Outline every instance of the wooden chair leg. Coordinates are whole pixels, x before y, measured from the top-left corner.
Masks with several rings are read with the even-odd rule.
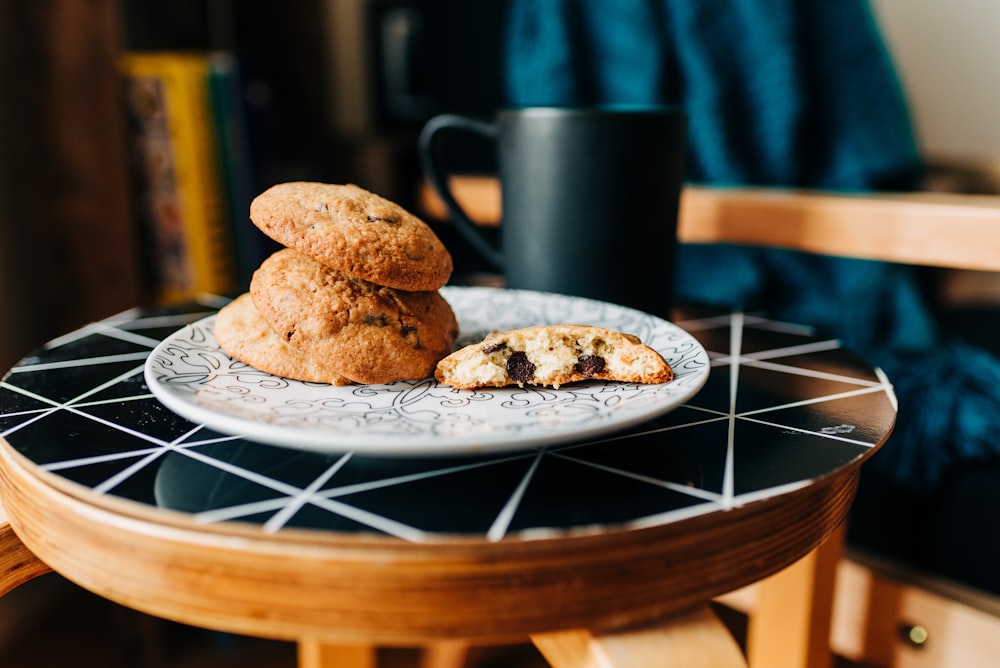
[[[50,572],[50,568],[35,556],[20,540],[11,527],[5,511],[0,504],[0,597],[16,587],[40,575]]]
[[[705,668],[746,667],[747,663],[738,644],[723,623],[706,607],[683,617],[679,617],[654,627],[602,635],[596,635],[584,630],[576,630],[535,635],[531,639],[546,660],[555,668],[645,668],[652,665],[661,668]]]
[[[844,530],[843,525],[822,544],[796,563],[757,584],[756,604],[750,616],[747,634],[747,655],[750,668],[829,668],[832,660],[830,637],[837,566],[843,554]]]

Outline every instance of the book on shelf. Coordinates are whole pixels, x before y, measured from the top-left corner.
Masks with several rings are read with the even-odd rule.
[[[180,301],[203,293],[230,294],[241,287],[235,220],[241,216],[244,226],[250,226],[246,216],[250,189],[246,167],[237,163],[246,159],[237,146],[242,131],[225,124],[239,120],[231,111],[219,111],[224,104],[231,106],[237,101],[220,96],[221,81],[232,73],[232,67],[221,67],[222,61],[206,53],[131,52],[124,55],[121,60],[133,171],[133,193],[148,279],[154,299],[160,302]]]
[[[253,272],[273,249],[271,241],[249,221],[249,210],[256,188],[250,137],[239,64],[235,57],[226,52],[215,52],[209,55],[209,83],[217,145],[226,204],[224,213],[230,232],[235,258],[237,279],[240,285],[247,286]]]

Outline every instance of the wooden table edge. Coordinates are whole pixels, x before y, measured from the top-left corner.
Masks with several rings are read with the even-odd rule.
[[[860,461],[794,492],[732,508],[739,521],[714,522],[711,516],[684,521],[683,530],[671,524],[600,535],[544,540],[488,541],[423,544],[376,536],[339,540],[306,540],[307,531],[277,534],[221,532],[217,528],[161,523],[151,516],[126,515],[73,496],[37,476],[32,465],[0,439],[0,500],[7,506],[13,527],[31,552],[63,576],[108,599],[148,613],[189,624],[250,635],[293,640],[308,637],[344,644],[411,645],[454,639],[490,644],[524,639],[527,635],[581,628],[608,630],[668,617],[778,571],[818,546],[845,519],[856,489]],[[675,557],[687,566],[670,570]],[[746,534],[734,541],[733,532]]]

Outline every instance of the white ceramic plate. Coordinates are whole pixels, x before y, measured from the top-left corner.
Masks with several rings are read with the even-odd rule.
[[[689,400],[706,383],[710,365],[708,354],[692,336],[673,324],[643,312],[603,302],[547,293],[501,289],[447,287],[440,291],[455,311],[461,329],[456,347],[480,340],[489,332],[539,324],[573,323],[597,325],[635,334],[662,354],[674,369],[676,378],[668,384],[648,385],[593,381],[564,385],[558,390],[525,386],[477,391],[452,389],[430,379],[381,385],[334,386],[290,380],[266,374],[230,358],[218,347],[213,335],[214,315],[175,332],[154,349],[145,363],[145,379],[153,394],[170,409],[188,419],[221,432],[275,445],[322,451],[380,455],[408,455],[469,454],[519,449],[592,437],[639,423],[671,410]]]

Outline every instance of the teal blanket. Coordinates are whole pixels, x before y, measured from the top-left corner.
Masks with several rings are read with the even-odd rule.
[[[862,0],[804,2],[797,0],[509,0],[504,66],[507,102],[512,105],[570,105],[668,103],[683,106],[689,115],[687,177],[691,183],[821,188],[848,191],[911,189],[917,185],[921,166],[904,96],[868,5]],[[678,297],[735,308],[764,311],[775,317],[811,324],[824,336],[837,337],[884,369],[896,387],[901,409],[895,434],[871,464],[900,482],[920,487],[936,483],[953,462],[998,456],[996,433],[1000,433],[1000,363],[984,351],[942,338],[911,267],[876,262],[807,256],[791,252],[743,248],[685,246],[679,251]]]

